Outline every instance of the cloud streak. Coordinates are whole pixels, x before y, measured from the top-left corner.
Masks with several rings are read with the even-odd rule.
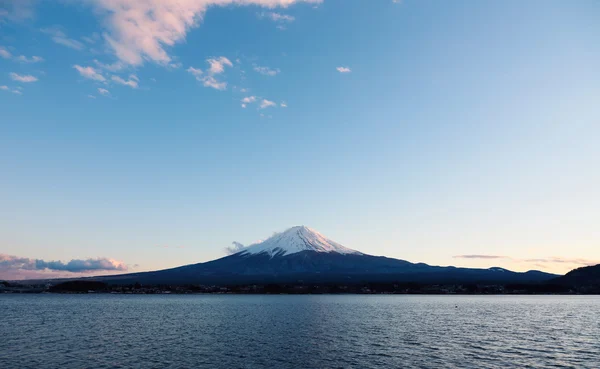
[[[12,54],[5,48],[4,47],[0,47],[0,57],[6,59],[10,59],[12,58]]]
[[[56,261],[46,261],[39,259],[33,259],[14,256],[4,254],[0,254],[0,270],[4,271],[9,270],[20,270],[57,271],[77,273],[82,273],[96,271],[127,271],[128,269],[126,264],[115,260],[106,258],[74,259],[68,262]]]
[[[133,76],[130,76],[128,80],[126,80],[118,76],[112,76],[110,79],[116,83],[123,85],[128,86],[135,89],[138,88],[138,82],[137,77]],[[134,78],[131,77],[136,77]]]
[[[246,247],[242,244],[234,241],[231,246],[225,248],[225,251],[227,255],[232,255],[237,253],[243,250]]]
[[[263,99],[260,104],[259,107],[261,109],[265,109],[271,107],[275,107],[278,105],[274,102],[266,99]]]
[[[38,78],[34,76],[30,75],[20,75],[16,73],[12,72],[14,73],[10,73],[10,77],[15,81],[23,83],[30,83],[38,81]]]
[[[82,50],[86,47],[82,42],[69,38],[61,29],[61,27],[56,26],[53,27],[41,29],[41,32],[50,35],[52,40],[56,43],[76,50]]]
[[[73,68],[77,70],[80,74],[82,76],[88,79],[104,82],[106,81],[106,78],[98,71],[92,67],[83,67],[79,65],[74,65]]]
[[[474,259],[511,259],[505,256],[489,255],[483,255],[475,254],[473,255],[457,255],[452,257],[455,258]]]
[[[254,66],[254,70],[258,73],[267,76],[275,76],[281,72],[280,69],[272,69],[268,67],[262,66]]]
[[[295,17],[285,14],[274,12],[262,12],[257,15],[261,18],[266,18],[272,20],[273,22],[280,23],[290,23],[295,21]]]
[[[600,261],[588,259],[580,258],[547,257],[543,258],[533,258],[525,259],[515,258],[508,256],[496,255],[474,254],[468,254],[466,255],[459,255],[453,256],[453,258],[464,259],[470,259],[491,260],[500,259],[509,260],[517,262],[531,263],[542,264],[568,264],[582,266],[586,266],[600,264]]]

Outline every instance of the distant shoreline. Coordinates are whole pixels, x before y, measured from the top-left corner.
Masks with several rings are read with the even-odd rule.
[[[45,294],[49,293],[58,294],[108,294],[131,295],[199,295],[217,294],[242,295],[416,295],[564,295],[600,295],[600,288],[594,285],[586,286],[571,286],[556,284],[492,284],[486,283],[454,284],[385,283],[325,284],[307,284],[303,283],[289,284],[218,285],[142,285],[138,283],[130,285],[113,285],[98,281],[77,280],[53,284],[49,283],[41,284],[33,284],[0,282],[0,294]]]

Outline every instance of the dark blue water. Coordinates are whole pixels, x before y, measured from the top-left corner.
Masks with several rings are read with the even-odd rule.
[[[332,368],[600,368],[600,297],[575,296],[278,296],[209,295],[205,296],[81,295],[0,295],[0,368]]]

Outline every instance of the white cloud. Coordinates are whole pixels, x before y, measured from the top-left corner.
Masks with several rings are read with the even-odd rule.
[[[243,108],[247,108],[248,105],[257,102],[257,97],[255,96],[246,96],[248,97],[244,97],[241,101],[241,107]]]
[[[278,105],[274,102],[266,99],[263,99],[260,104],[260,109],[265,109],[270,107],[274,107]]]
[[[285,108],[289,107],[288,106],[286,102],[281,102],[280,105],[280,107]]]
[[[283,14],[275,12],[263,12],[258,15],[262,18],[267,18],[275,22],[280,22],[284,23],[285,22],[289,23],[295,21],[295,17],[285,14]]]
[[[16,89],[12,91],[13,94],[22,95],[22,92],[20,90],[16,90]]]
[[[134,80],[139,82],[139,77],[138,79],[137,75],[133,74],[130,74],[129,77],[129,79]]]
[[[190,74],[194,75],[198,81],[201,81],[201,76],[203,75],[203,71],[200,69],[195,68],[191,67],[190,66],[187,70]]]
[[[0,57],[5,58],[3,59],[8,59],[12,58],[12,54],[5,48],[4,47],[0,47]]]
[[[107,18],[108,31],[103,35],[106,41],[120,60],[128,64],[135,65],[143,64],[146,60],[165,65],[171,63],[171,58],[165,49],[185,40],[188,31],[192,28],[197,27],[203,18],[207,9],[212,6],[245,5],[251,5],[269,8],[281,7],[286,8],[297,3],[321,3],[323,0],[169,0],[93,0],[99,10],[99,14]]]
[[[87,95],[88,98],[92,99],[96,99],[96,96],[92,95]]]
[[[106,89],[102,88],[98,88],[97,90],[101,95],[106,96],[110,95],[110,92]]]
[[[221,56],[221,57],[214,59],[215,58],[207,59],[207,61],[210,65],[209,73],[213,74],[220,74],[224,72],[226,66],[232,67],[233,65],[229,59],[225,57]]]
[[[125,85],[135,89],[136,88],[138,88],[138,81],[133,79],[125,80],[122,78],[118,76],[114,76],[114,74],[111,78],[111,80],[119,84]]]
[[[52,40],[56,43],[76,50],[84,50],[84,44],[74,39],[68,38],[64,32],[62,31],[61,27],[56,26],[48,28],[41,29],[42,32],[50,35]]]
[[[126,65],[120,61],[115,62],[111,64],[105,64],[95,59],[94,58],[94,62],[99,68],[107,70],[111,72],[116,72],[120,71],[126,67]]]
[[[213,88],[219,90],[225,90],[227,87],[227,82],[216,80],[215,75],[221,74],[225,71],[225,67],[232,67],[233,65],[229,59],[222,56],[217,58],[210,58],[205,61],[209,64],[209,68],[205,73],[200,69],[192,67],[189,67],[186,71],[194,76],[198,81],[202,82],[205,87]]]
[[[9,87],[5,85],[1,85],[3,86],[0,86],[0,90],[8,91],[9,89]]]
[[[207,76],[202,79],[203,85],[206,87],[210,87],[219,90],[225,90],[227,86],[227,82],[221,82],[217,80],[212,76]]]
[[[106,81],[105,77],[98,71],[92,67],[83,67],[78,65],[74,65],[73,68],[75,68],[83,77],[94,80],[102,82]]]
[[[10,77],[15,81],[25,83],[29,83],[38,81],[38,78],[35,77],[31,75],[20,75],[16,73],[10,73]]]
[[[341,73],[350,73],[351,71],[352,70],[348,67],[337,67],[336,70]]]
[[[268,67],[260,66],[255,66],[254,69],[257,72],[263,75],[270,76],[275,76],[280,73],[280,69],[272,69]]]
[[[248,96],[250,97],[245,97],[241,100],[243,104],[244,103],[247,104],[256,102],[257,99],[256,96]]]
[[[45,60],[41,57],[37,56],[33,56],[30,58],[25,57],[27,56],[21,55],[15,59],[19,60],[18,61],[26,63],[35,63],[42,62]]]
[[[24,55],[16,56],[13,59],[13,55],[5,48],[0,46],[0,57],[6,59],[11,59],[24,63],[35,63],[44,61],[45,60],[41,57],[37,56],[33,56],[29,58]],[[1,0],[0,0],[0,4],[1,4]]]
[[[84,45],[80,42],[72,39],[56,37],[52,37],[53,41],[58,44],[77,50],[82,50]]]

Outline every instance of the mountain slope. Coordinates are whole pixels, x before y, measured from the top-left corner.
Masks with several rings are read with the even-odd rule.
[[[273,236],[265,241],[251,245],[230,256],[204,263],[195,264],[153,272],[138,273],[98,278],[105,281],[115,283],[176,284],[244,284],[308,282],[315,283],[325,283],[329,282],[346,283],[372,281],[394,281],[432,283],[474,283],[478,282],[499,283],[529,283],[546,281],[557,276],[535,271],[520,274],[500,268],[478,269],[432,266],[421,263],[413,263],[403,260],[368,255],[345,247],[306,227],[298,226]]]
[[[555,279],[553,282],[564,285],[577,286],[600,286],[600,263],[599,265],[583,267],[575,269],[563,276]]]

